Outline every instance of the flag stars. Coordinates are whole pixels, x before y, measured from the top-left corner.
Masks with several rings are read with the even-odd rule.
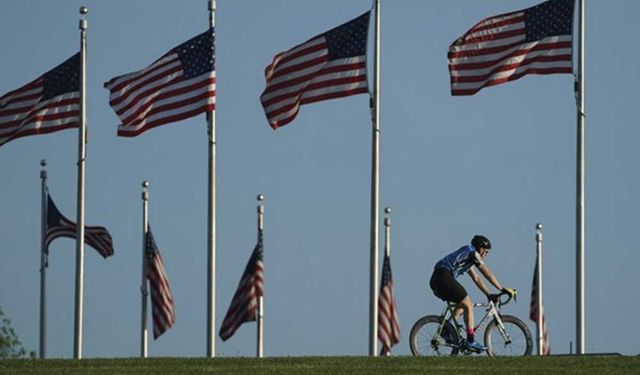
[[[574,0],[552,0],[525,10],[525,23],[527,26],[527,33],[526,40],[529,41],[539,40],[549,36],[572,34]]]
[[[197,36],[178,46],[173,51],[178,54],[179,58],[183,65],[185,79],[195,77],[214,70],[215,61],[214,54],[214,31],[212,27],[206,32]]]
[[[361,16],[349,22],[335,28],[323,34],[327,40],[330,60],[350,57],[364,55],[366,54],[367,33],[369,25],[369,11]]]
[[[78,53],[42,76],[43,82],[43,96],[42,100],[46,100],[65,93],[79,91],[80,87],[80,54]]]

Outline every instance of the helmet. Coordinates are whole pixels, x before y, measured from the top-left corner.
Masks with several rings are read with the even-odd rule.
[[[481,235],[476,235],[472,238],[471,243],[475,248],[479,248],[481,247],[487,249],[491,249],[491,243],[488,238],[485,237]]]

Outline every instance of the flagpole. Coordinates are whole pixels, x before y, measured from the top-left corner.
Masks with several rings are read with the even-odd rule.
[[[85,209],[84,204],[85,186],[84,182],[85,162],[86,153],[85,149],[86,133],[86,39],[87,21],[86,16],[88,12],[88,8],[83,5],[80,9],[81,19],[79,23],[79,29],[81,30],[80,63],[80,118],[78,142],[78,149],[77,204],[76,252],[75,302],[74,345],[74,359],[82,359],[83,303],[84,252],[84,240],[85,234],[84,219]]]
[[[384,222],[385,228],[385,255],[390,258],[391,244],[390,236],[391,222],[391,218],[390,216],[391,212],[391,208],[386,206],[385,211],[385,218]]]
[[[216,173],[216,126],[215,111],[207,112],[208,134],[208,240],[207,263],[207,357],[211,358],[215,356],[215,313],[216,287],[215,283],[216,275]],[[215,27],[215,22],[216,0],[208,0],[209,20],[209,25],[211,28]]]
[[[147,264],[147,240],[146,242],[148,231],[148,200],[149,196],[148,192],[149,182],[145,180],[142,184],[143,189],[142,196],[143,205],[142,209],[143,213],[142,228],[142,256],[141,289],[141,334],[140,357],[145,358],[148,356],[148,331],[147,327],[148,307],[148,293]]]
[[[542,234],[542,224],[538,223],[536,226],[536,265],[537,271],[536,275],[537,297],[537,306],[538,306],[536,319],[537,325],[536,333],[537,340],[538,354],[539,356],[543,355],[543,341],[542,318],[542,302],[543,298],[542,281],[542,243],[543,239]]]
[[[369,356],[377,356],[377,338],[378,312],[377,308],[378,294],[377,286],[378,282],[378,277],[379,219],[379,186],[380,160],[379,156],[380,148],[380,140],[379,136],[380,130],[380,96],[379,98],[380,89],[380,0],[374,0],[375,8],[375,36],[374,59],[374,89],[370,104],[372,113],[372,169],[371,192],[371,219],[370,242],[370,315],[369,338]]]
[[[584,272],[585,264],[585,250],[584,246],[585,234],[585,132],[584,86],[584,74],[585,56],[584,52],[585,42],[584,38],[585,30],[584,19],[585,21],[585,4],[584,0],[579,0],[579,15],[578,68],[576,86],[577,124],[577,174],[576,229],[576,314],[576,350],[577,354],[584,354],[585,350],[585,276]]]
[[[264,326],[263,322],[264,312],[264,297],[260,296],[258,299],[257,316],[257,357],[262,359],[264,352]],[[260,233],[262,232],[264,225],[264,197],[261,193],[257,196],[258,204],[258,241],[260,241]]]
[[[40,321],[39,344],[39,359],[46,359],[46,269],[48,266],[48,259],[44,242],[45,241],[47,222],[47,211],[48,202],[46,186],[47,186],[47,181],[46,160],[42,158],[41,163],[42,169],[40,174],[41,180],[41,253],[40,282]]]

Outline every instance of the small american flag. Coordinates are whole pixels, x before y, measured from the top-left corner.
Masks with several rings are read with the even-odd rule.
[[[45,232],[43,240],[45,251],[48,251],[49,244],[55,239],[63,237],[75,239],[77,225],[62,215],[54,203],[47,190],[47,200],[46,225]],[[95,249],[101,255],[105,258],[114,254],[112,238],[106,228],[99,226],[85,226],[85,235],[84,242]]]
[[[496,85],[517,79],[528,74],[572,73],[572,40],[574,5],[575,0],[550,0],[530,8],[485,19],[474,26],[450,46],[448,56],[452,95],[473,95],[484,87]]]
[[[0,97],[0,146],[14,139],[31,135],[44,134],[79,126],[80,70],[80,58],[78,53],[33,81]]]
[[[221,327],[219,333],[220,338],[224,341],[231,337],[240,326],[245,322],[255,321],[257,317],[257,313],[258,299],[264,295],[263,284],[263,274],[264,270],[263,257],[263,237],[262,230],[260,230],[258,242],[255,247],[248,262],[224,319]]]
[[[149,228],[146,238],[147,272],[151,293],[154,339],[156,339],[174,324],[175,320],[175,306],[164,267],[163,260],[150,229]]]
[[[391,352],[391,347],[399,342],[400,338],[400,330],[396,303],[393,294],[393,286],[390,257],[385,254],[383,266],[380,292],[378,304],[379,315],[378,324],[378,338],[382,344],[381,355],[385,355]]]
[[[121,121],[117,132],[118,136],[131,137],[136,136],[154,127],[192,117],[215,109],[216,83],[214,48],[214,28],[200,34],[172,49],[149,66],[139,71],[116,77],[105,83],[105,87],[110,91],[110,104]]]
[[[276,129],[289,123],[297,116],[300,105],[368,92],[366,72],[366,46],[370,12],[363,15],[275,56],[272,63],[265,69],[266,87],[260,98],[268,120],[272,128]]]
[[[550,355],[550,348],[548,340],[548,336],[546,322],[544,314],[544,310],[542,304],[538,307],[538,298],[539,286],[537,285],[538,273],[538,262],[536,258],[536,265],[534,271],[530,308],[530,312],[529,316],[531,320],[538,324],[538,310],[541,314],[541,320],[542,328],[541,326],[542,336],[542,347],[540,351],[542,355]]]

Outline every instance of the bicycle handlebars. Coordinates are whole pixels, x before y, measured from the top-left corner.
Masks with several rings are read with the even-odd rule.
[[[513,299],[516,303],[517,301],[517,292],[516,290],[516,294],[512,297],[509,293],[503,292],[497,294],[499,299],[495,302],[493,302],[498,308],[500,308],[505,305],[509,304]],[[489,302],[485,303],[474,303],[474,307],[485,307],[490,305],[488,304],[493,301],[489,300]],[[506,299],[503,297],[506,296]]]
[[[501,292],[498,299],[497,303],[499,307],[500,307],[507,304],[511,302],[512,298],[515,302],[517,302],[517,292],[514,288],[514,291],[513,298],[512,295],[506,292]],[[506,301],[501,297],[506,296],[508,296],[507,297]]]

